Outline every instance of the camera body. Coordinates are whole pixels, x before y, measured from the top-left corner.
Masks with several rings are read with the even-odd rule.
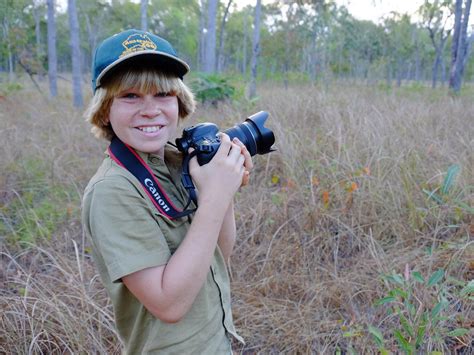
[[[191,127],[185,128],[182,136],[177,143],[178,149],[186,154],[189,148],[194,148],[197,152],[197,159],[199,164],[202,165],[207,164],[212,158],[217,151],[221,143],[220,139],[218,135],[219,130],[218,126],[212,123],[203,123]]]
[[[265,122],[268,117],[268,112],[262,111],[249,117],[242,123],[223,131],[232,139],[236,137],[245,145],[251,156],[258,154],[265,154],[274,150],[271,147],[276,140],[272,131],[264,126]],[[181,138],[176,139],[176,147],[187,156],[189,148],[193,148],[195,150],[198,162],[201,165],[207,164],[213,157],[217,151],[221,143],[219,136],[218,137],[219,130],[218,126],[212,123],[203,123],[191,127],[185,128]]]

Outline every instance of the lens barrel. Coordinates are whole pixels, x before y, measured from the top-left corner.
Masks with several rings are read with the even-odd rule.
[[[275,141],[274,135],[272,131],[264,126],[265,123],[268,117],[268,112],[261,111],[247,118],[244,122],[224,131],[232,139],[236,137],[246,146],[251,156],[258,154],[265,154],[273,151],[271,148]]]

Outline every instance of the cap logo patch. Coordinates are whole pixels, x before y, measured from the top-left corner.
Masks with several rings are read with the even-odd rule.
[[[146,50],[157,50],[157,45],[145,34],[134,34],[129,36],[126,40],[121,43],[125,49],[119,57],[122,57],[131,53]]]

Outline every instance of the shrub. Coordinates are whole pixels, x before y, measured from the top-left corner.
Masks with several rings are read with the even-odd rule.
[[[208,74],[200,73],[191,83],[191,87],[197,99],[202,103],[209,103],[217,107],[218,102],[231,100],[235,92],[235,88],[229,83],[228,79],[222,76],[215,74]]]

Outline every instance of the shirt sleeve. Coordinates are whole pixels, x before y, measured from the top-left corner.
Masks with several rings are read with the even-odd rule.
[[[171,255],[169,247],[164,236],[144,195],[126,178],[119,176],[105,178],[94,185],[90,195],[89,226],[92,240],[96,253],[100,254],[107,268],[111,281],[115,282],[120,281],[122,277],[137,271],[147,268],[166,264]]]

